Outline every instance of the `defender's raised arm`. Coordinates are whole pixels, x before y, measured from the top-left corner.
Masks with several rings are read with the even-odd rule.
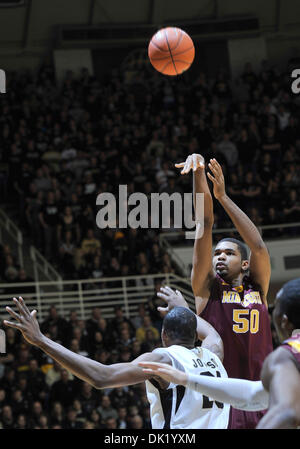
[[[138,361],[147,361],[168,362],[167,358],[159,354],[151,353],[146,353],[140,356],[135,360],[129,363],[119,363],[111,365],[105,365],[84,356],[77,354],[52,340],[42,334],[36,316],[37,310],[30,312],[21,296],[19,299],[13,298],[14,303],[18,310],[19,314],[7,306],[6,309],[15,321],[4,321],[4,325],[20,330],[23,336],[27,342],[39,348],[60,364],[78,378],[90,384],[95,388],[102,389],[100,388],[117,387],[139,383],[153,377],[142,370],[138,365]]]

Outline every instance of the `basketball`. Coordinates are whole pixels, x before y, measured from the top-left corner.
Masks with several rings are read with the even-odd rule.
[[[148,47],[148,55],[151,63],[156,70],[165,75],[173,76],[180,75],[190,67],[194,59],[195,54],[195,50],[193,42],[190,36],[186,32],[179,28],[173,27],[168,27],[159,30],[152,38]]]

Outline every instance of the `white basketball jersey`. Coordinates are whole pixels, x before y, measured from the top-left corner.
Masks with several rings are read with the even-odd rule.
[[[150,408],[152,427],[154,429],[226,429],[228,425],[230,405],[214,401],[198,392],[180,385],[170,384],[168,388],[164,390],[159,388],[158,383],[154,380],[146,380],[146,386],[147,396],[150,403]],[[228,377],[225,369],[219,358],[209,350],[199,347],[193,349],[189,349],[176,345],[166,348],[158,348],[152,352],[163,352],[169,355],[175,368],[190,374],[206,375],[217,377]]]

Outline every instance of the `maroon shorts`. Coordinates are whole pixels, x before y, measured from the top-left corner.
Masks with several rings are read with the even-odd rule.
[[[266,412],[266,410],[259,411],[253,412],[246,411],[235,409],[231,407],[230,410],[229,422],[228,429],[255,429],[258,423],[263,416]]]

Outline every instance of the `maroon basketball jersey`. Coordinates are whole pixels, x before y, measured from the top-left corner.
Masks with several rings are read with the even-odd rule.
[[[260,291],[251,281],[249,277],[244,277],[242,286],[236,287],[232,287],[227,283],[218,275],[215,276],[211,290],[210,296],[206,306],[200,316],[210,323],[218,332],[223,340],[224,348],[224,359],[223,363],[229,377],[233,377],[251,380],[260,380],[260,374],[263,362],[266,357],[273,349],[270,322],[267,307],[263,304]]]
[[[281,345],[292,353],[296,360],[296,365],[300,372],[300,332],[299,332],[283,342]]]
[[[241,378],[255,381],[260,379],[260,374],[264,359],[273,350],[270,321],[267,308],[263,303],[260,289],[253,283],[249,277],[244,276],[242,285],[238,287],[233,287],[224,281],[220,276],[216,274],[211,290],[209,299],[205,308],[201,314],[202,318],[209,322],[218,332],[223,340],[224,348],[224,358],[223,363],[229,377]],[[235,409],[231,407],[228,429],[254,429],[265,412],[249,412]]]

